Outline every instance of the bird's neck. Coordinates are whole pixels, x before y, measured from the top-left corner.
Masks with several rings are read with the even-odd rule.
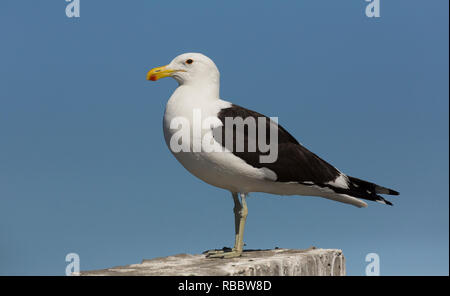
[[[219,81],[209,81],[207,82],[201,81],[197,82],[192,82],[179,84],[178,88],[175,90],[174,94],[179,93],[197,100],[218,100],[220,97],[220,85]]]
[[[192,116],[192,110],[197,109],[203,110],[204,115],[209,116],[208,110],[213,109],[221,101],[219,97],[219,86],[213,87],[211,85],[205,86],[207,85],[180,84],[174,92],[167,103],[165,117],[170,118],[180,116],[188,117]]]

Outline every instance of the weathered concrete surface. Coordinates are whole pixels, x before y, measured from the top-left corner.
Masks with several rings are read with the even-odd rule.
[[[345,275],[345,259],[341,250],[333,249],[316,249],[314,247],[306,250],[286,249],[282,249],[250,251],[244,251],[243,255],[239,258],[227,259],[216,259],[206,258],[204,254],[200,255],[181,254],[167,257],[144,260],[139,264],[135,264],[110,268],[102,270],[88,271],[81,272],[81,276],[123,276],[146,275],[153,276],[160,275],[167,276],[171,275],[176,276],[186,276],[190,275],[201,276],[214,276],[257,275],[270,276],[274,275],[279,276],[285,275],[290,276],[341,276]]]

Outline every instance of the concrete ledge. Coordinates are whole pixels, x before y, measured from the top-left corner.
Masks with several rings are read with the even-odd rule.
[[[341,250],[333,249],[317,249],[313,247],[307,250],[283,249],[248,251],[244,251],[243,255],[239,258],[227,259],[214,259],[206,258],[205,255],[199,255],[181,254],[167,257],[144,260],[139,264],[135,264],[110,268],[102,270],[87,271],[81,272],[81,276],[133,276],[137,275],[160,276],[238,276],[236,275],[249,276],[259,275],[266,276],[345,276],[345,259]]]

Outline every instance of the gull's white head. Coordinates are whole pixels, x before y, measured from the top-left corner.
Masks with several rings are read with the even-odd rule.
[[[161,78],[168,77],[172,77],[179,82],[180,85],[196,85],[215,84],[219,84],[220,80],[220,74],[215,64],[211,59],[204,55],[199,53],[185,53],[176,57],[167,65],[150,70],[147,75],[147,80],[155,81]]]

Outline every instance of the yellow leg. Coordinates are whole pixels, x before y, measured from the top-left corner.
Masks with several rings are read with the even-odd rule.
[[[234,205],[235,225],[235,245],[231,251],[220,250],[210,251],[206,252],[207,257],[212,258],[232,258],[241,256],[243,249],[244,244],[243,241],[244,230],[248,211],[246,200],[246,194],[242,193],[240,195],[242,200],[240,201],[237,193],[232,193],[235,206]]]
[[[244,243],[243,239],[245,226],[246,220],[248,214],[248,210],[246,200],[246,194],[241,193],[241,208],[239,212],[239,230],[237,236],[238,239],[236,245],[236,249],[238,252],[242,252],[243,250]]]
[[[233,249],[234,250],[238,249],[239,234],[240,228],[240,215],[239,215],[242,208],[241,203],[240,204],[238,193],[232,193],[233,198],[234,202],[234,206],[233,211],[234,211],[235,227],[235,243]]]

